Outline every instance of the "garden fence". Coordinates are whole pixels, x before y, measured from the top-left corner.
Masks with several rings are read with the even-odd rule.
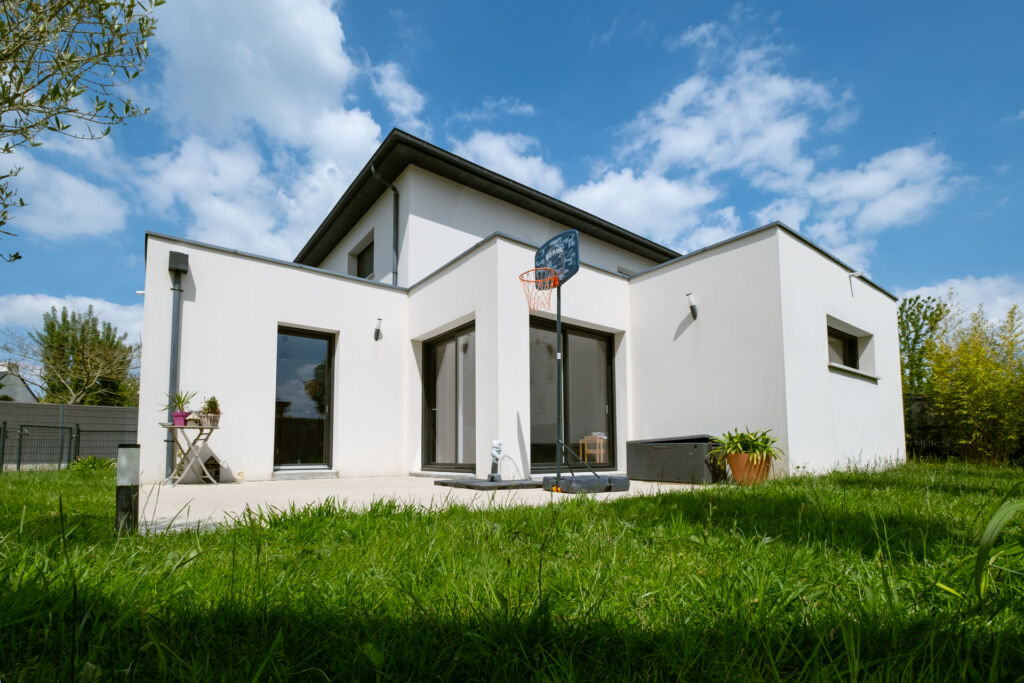
[[[104,459],[116,459],[118,445],[136,442],[136,431],[82,429],[78,426],[72,427],[63,427],[48,425],[20,424],[9,430],[8,423],[4,422],[0,424],[0,470],[60,469],[82,458],[94,457]]]
[[[57,404],[15,404],[0,402],[0,471],[63,468],[79,459],[92,456],[104,459],[116,459],[118,445],[126,443],[135,443],[137,439],[137,408],[98,406],[64,406]]]

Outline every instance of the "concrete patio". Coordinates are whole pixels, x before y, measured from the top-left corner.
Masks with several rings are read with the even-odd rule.
[[[475,508],[500,507],[515,505],[540,505],[571,499],[571,495],[550,493],[541,489],[505,490],[490,493],[436,486],[432,477],[410,476],[261,481],[212,485],[145,485],[140,489],[141,526],[152,532],[190,528],[210,528],[228,522],[246,508],[285,509],[293,505],[299,507],[333,498],[346,508],[354,510],[364,509],[376,501],[389,500],[431,509],[452,505],[462,505]],[[652,495],[665,491],[690,490],[692,485],[633,481],[628,492],[591,494],[596,500],[608,500],[635,495]]]

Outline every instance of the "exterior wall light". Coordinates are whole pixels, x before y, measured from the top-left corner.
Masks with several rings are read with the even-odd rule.
[[[135,533],[138,529],[139,507],[140,449],[137,444],[120,444],[117,451],[115,518],[115,525],[118,533]]]
[[[697,308],[694,297],[692,292],[687,292],[686,295],[688,301],[689,309],[693,319],[696,320],[698,316]]]
[[[379,341],[382,337],[381,325],[382,323],[382,318],[378,316],[376,325],[373,336],[375,341]]]

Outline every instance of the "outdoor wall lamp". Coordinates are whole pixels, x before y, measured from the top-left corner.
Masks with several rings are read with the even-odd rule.
[[[689,309],[693,319],[696,320],[698,316],[697,308],[694,297],[692,292],[687,292],[686,295],[688,301]]]
[[[382,337],[382,333],[381,329],[382,319],[381,317],[377,317],[377,321],[373,336],[375,341],[379,341]]]

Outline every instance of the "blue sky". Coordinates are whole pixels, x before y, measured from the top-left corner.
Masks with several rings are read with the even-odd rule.
[[[146,229],[291,260],[388,131],[397,127],[684,252],[779,218],[897,293],[942,293],[954,285],[969,308],[981,303],[997,315],[1024,299],[1022,212],[1024,177],[1024,42],[1018,38],[1024,10],[1020,2],[718,4],[713,2],[617,3],[395,3],[306,0],[171,0],[161,8],[150,61],[131,91],[152,112],[95,143],[45,137],[44,145],[3,160],[25,168],[15,182],[28,205],[7,226],[20,236],[0,242],[3,252],[19,250],[24,260],[0,266],[0,327],[36,326],[49,305],[96,306],[102,315],[135,336],[140,325]]]

